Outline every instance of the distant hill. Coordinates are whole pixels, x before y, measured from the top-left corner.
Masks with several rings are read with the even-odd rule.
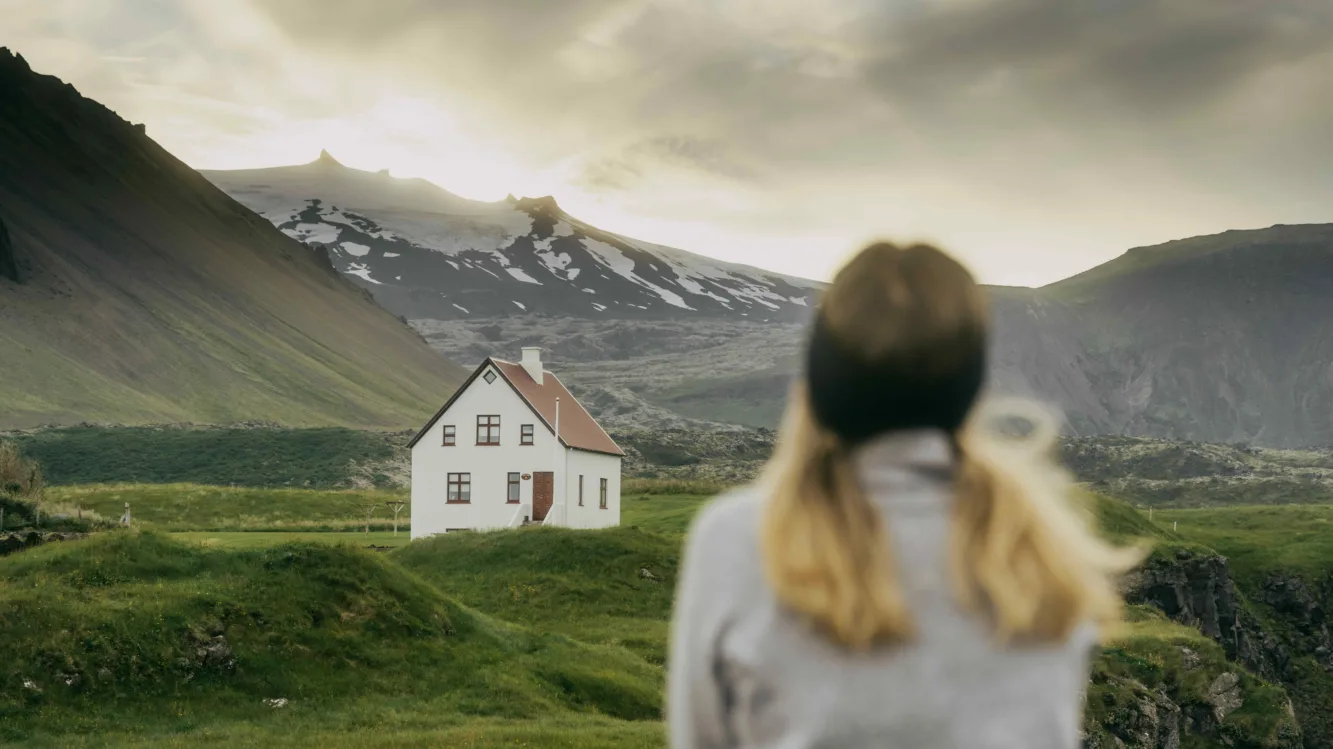
[[[1071,436],[1124,435],[1218,443],[1248,442],[1267,447],[1333,446],[1333,225],[1305,225],[1230,232],[1137,249],[1083,274],[1042,288],[989,287],[994,321],[990,383],[997,392],[1031,395],[1058,405],[1066,415]],[[789,383],[798,370],[805,327],[797,321],[671,320],[610,321],[542,318],[521,313],[488,320],[415,323],[439,350],[457,359],[476,360],[486,351],[524,345],[545,345],[554,364],[597,416],[624,430],[646,426],[698,427],[701,422],[776,427]]]
[[[280,232],[161,148],[146,133],[56,78],[34,73],[23,59],[0,48],[0,428],[23,428],[45,423],[112,422],[177,422],[222,423],[255,420],[301,425],[408,427],[420,423],[460,382],[461,370],[430,349],[420,336],[335,271],[325,259]]]
[[[317,160],[304,165],[233,171],[204,171],[205,176],[288,234],[325,251],[339,269],[371,292],[387,309],[414,319],[467,320],[527,313],[607,319],[723,319],[769,321],[803,319],[822,284],[723,261],[602,231],[565,213],[552,197],[509,199],[492,203],[462,199],[427,181],[347,168],[325,151]]]
[[[1120,257],[1080,275],[1040,289],[994,289],[997,319],[994,352],[996,384],[1002,389],[1036,394],[1061,404],[1075,434],[1121,434],[1212,442],[1249,442],[1278,447],[1333,445],[1333,225],[1298,225],[1224,233],[1133,249]]]

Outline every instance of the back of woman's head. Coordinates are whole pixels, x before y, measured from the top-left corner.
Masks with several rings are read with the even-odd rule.
[[[903,248],[879,242],[864,249],[839,272],[819,303],[807,350],[805,375],[793,391],[777,451],[766,476],[771,498],[765,514],[763,541],[766,572],[780,602],[811,619],[835,641],[853,649],[908,640],[914,635],[912,612],[897,576],[883,517],[864,494],[851,457],[856,448],[877,437],[903,430],[934,429],[948,434],[957,456],[949,556],[955,593],[960,603],[989,620],[1001,641],[1052,641],[1064,638],[1081,622],[1110,622],[1121,612],[1114,577],[1137,561],[1139,552],[1112,548],[1096,537],[1072,503],[1072,483],[1052,459],[1057,430],[1047,413],[1026,406],[1016,414],[1032,424],[1024,439],[1000,439],[986,419],[989,410],[978,405],[984,382],[989,324],[986,296],[963,266],[938,249],[920,244]]]

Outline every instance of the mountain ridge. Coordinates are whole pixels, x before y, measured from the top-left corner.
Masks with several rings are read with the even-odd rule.
[[[371,291],[388,310],[411,318],[472,319],[515,311],[600,318],[671,318],[690,317],[800,319],[807,315],[821,283],[720,260],[604,231],[563,211],[554,196],[507,198],[492,202],[467,200],[431,182],[348,168],[322,150],[320,158],[305,164],[257,169],[202,172],[210,180],[294,238],[325,247],[336,266]]]

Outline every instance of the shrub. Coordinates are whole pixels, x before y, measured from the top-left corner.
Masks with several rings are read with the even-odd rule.
[[[24,458],[15,443],[8,441],[0,441],[0,494],[17,499],[33,500],[40,497],[44,484],[43,476],[39,465],[35,462]]]

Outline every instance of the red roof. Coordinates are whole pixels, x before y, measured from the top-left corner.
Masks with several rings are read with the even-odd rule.
[[[454,401],[489,365],[493,365],[506,381],[553,433],[556,420],[556,398],[560,399],[559,434],[561,442],[570,448],[619,456],[625,455],[621,449],[559,380],[550,371],[544,371],[543,383],[539,385],[520,364],[491,358],[482,363],[469,379],[411,441],[409,447],[415,445],[434,425]]]

